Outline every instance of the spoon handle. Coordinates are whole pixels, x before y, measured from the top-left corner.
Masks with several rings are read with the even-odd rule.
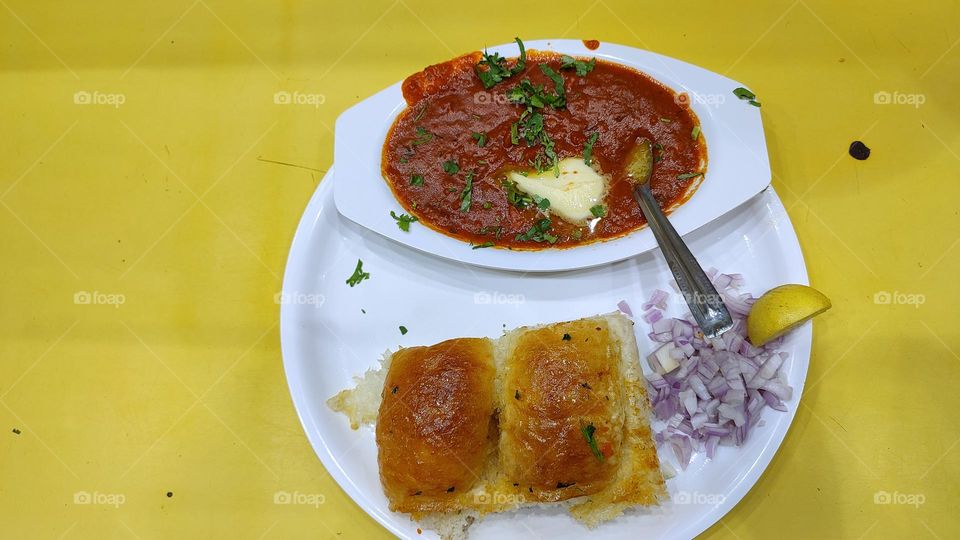
[[[732,319],[718,292],[682,239],[660,208],[651,191],[649,183],[634,185],[633,195],[642,210],[693,316],[700,328],[707,337],[716,337],[733,327]]]

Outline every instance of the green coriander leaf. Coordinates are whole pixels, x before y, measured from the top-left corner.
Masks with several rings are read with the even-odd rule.
[[[466,175],[466,182],[465,186],[461,192],[460,197],[461,204],[460,207],[460,211],[463,212],[469,211],[471,206],[472,200],[473,182],[474,172],[472,171]]]
[[[500,57],[498,53],[490,54],[485,51],[482,54],[482,59],[475,68],[475,72],[480,80],[485,89],[491,88],[500,82],[521,72],[525,69],[526,63],[526,52],[523,43],[519,38],[514,38],[520,50],[520,55],[517,61],[513,67],[508,69],[506,66],[506,58]]]
[[[555,90],[556,94],[562,102],[552,104],[556,109],[565,105],[565,94],[564,81],[562,76],[556,72],[546,64],[540,64],[539,67],[542,72],[554,82]]]
[[[552,225],[551,219],[547,218],[539,220],[525,232],[515,236],[515,240],[555,243],[557,241],[557,237],[552,235],[548,232]]]
[[[549,199],[534,195],[533,198],[537,206],[541,210],[545,210],[549,209],[550,205]]]
[[[757,97],[754,93],[747,89],[742,87],[739,87],[733,90],[733,94],[737,97],[742,100],[753,100]]]
[[[363,272],[362,265],[363,265],[362,260],[358,260],[357,265],[352,275],[345,282],[351,287],[353,287],[361,282],[366,279],[370,279],[370,273]]]
[[[588,165],[592,165],[592,156],[593,148],[599,136],[599,132],[594,132],[588,138],[584,145],[583,156],[584,162]]]
[[[761,107],[761,104],[758,102],[754,100],[750,100],[748,103],[756,107]]]
[[[431,141],[435,136],[419,125],[416,129],[416,133],[415,138],[411,143],[414,147]]]
[[[480,244],[473,245],[472,248],[473,250],[492,247],[495,245],[493,241],[487,241]]]
[[[591,206],[590,211],[594,217],[600,218],[605,216],[607,211],[605,205],[596,205],[592,207]]]
[[[406,335],[408,331],[408,330],[406,327],[401,325],[400,327],[399,325],[399,330],[401,334],[402,335]]]
[[[471,136],[477,143],[478,147],[484,147],[486,143],[487,137],[486,133],[473,132]]]
[[[442,165],[443,170],[449,174],[453,175],[459,172],[460,168],[457,162],[453,160],[447,160]]]
[[[515,182],[505,179],[504,179],[501,184],[504,189],[506,196],[508,202],[512,205],[519,209],[523,209],[534,203],[532,197],[520,190]]]
[[[695,172],[691,173],[685,173],[677,175],[677,179],[682,180],[693,178],[700,176],[704,175],[703,174],[702,172]]]
[[[585,426],[581,427],[580,431],[595,457],[602,462],[604,457],[598,446],[597,442],[594,435],[596,428],[591,422]]]
[[[522,41],[519,37],[515,37],[515,41],[518,45],[520,55],[517,61],[514,66],[510,71],[511,75],[515,75],[521,72],[525,69],[526,65],[526,54],[525,47]]]
[[[410,228],[410,224],[418,221],[418,218],[411,216],[407,214],[402,214],[398,216],[394,211],[390,211],[391,216],[397,223],[399,229],[405,232],[409,232]]]
[[[587,75],[595,67],[596,59],[594,58],[588,61],[579,60],[567,55],[563,55],[561,58],[561,63],[560,70],[569,69],[575,69],[577,75],[582,77]]]
[[[696,140],[698,139],[700,135],[701,129],[699,125],[693,127],[691,134],[691,139]]]
[[[422,186],[424,183],[424,179],[422,175],[416,174],[411,176],[410,184],[416,186]]]

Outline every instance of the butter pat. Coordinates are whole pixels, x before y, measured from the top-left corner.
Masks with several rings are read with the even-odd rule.
[[[529,195],[534,195],[550,200],[549,211],[568,221],[581,222],[593,217],[590,208],[601,203],[607,188],[607,180],[579,158],[567,158],[559,161],[559,178],[552,169],[539,173],[531,172],[526,176],[517,172],[508,172],[509,179],[517,184],[518,188]]]

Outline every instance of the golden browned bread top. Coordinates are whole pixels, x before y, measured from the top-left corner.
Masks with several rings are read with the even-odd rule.
[[[506,477],[533,498],[543,501],[558,501],[593,493],[603,489],[618,469],[623,431],[619,343],[612,339],[606,320],[597,318],[540,327],[520,333],[508,351],[502,388],[501,459]]]
[[[381,479],[392,510],[413,513],[461,509],[460,495],[468,492],[482,475],[487,458],[496,442],[491,429],[494,408],[493,385],[495,370],[491,340],[483,338],[452,339],[432,346],[405,348],[394,353],[384,386],[384,393],[376,426],[376,436]]]

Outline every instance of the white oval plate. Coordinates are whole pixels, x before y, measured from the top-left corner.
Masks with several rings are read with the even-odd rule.
[[[384,350],[467,336],[498,336],[505,328],[573,319],[616,310],[616,303],[624,298],[636,308],[658,287],[671,292],[672,276],[658,251],[590,270],[525,275],[488,270],[429,256],[385,239],[341,217],[334,208],[330,172],[318,188],[305,211],[293,241],[285,274],[281,311],[281,340],[284,365],[292,397],[308,439],[330,475],[367,513],[400,538],[435,538],[428,530],[418,536],[417,525],[405,515],[390,512],[379,481],[373,429],[351,430],[345,417],[328,409],[325,399],[354,384],[351,378],[376,365]],[[786,414],[765,408],[761,422],[741,449],[721,447],[712,463],[697,455],[688,469],[666,483],[673,500],[655,510],[630,512],[591,531],[558,510],[529,510],[487,517],[470,529],[472,540],[531,537],[531,531],[543,538],[692,538],[717,521],[747,493],[768,465],[782,441],[797,409],[808,367],[813,327],[808,323],[789,335],[782,348],[791,355],[785,369],[795,393]],[[804,261],[793,229],[779,198],[771,188],[687,239],[704,266],[744,274],[748,291],[757,294],[782,283],[808,283]],[[360,258],[371,277],[352,288],[345,284]],[[651,352],[645,323],[636,322],[641,358]],[[668,309],[674,317],[685,310],[674,293]],[[410,330],[401,336],[400,324]]]
[[[397,83],[343,112],[335,124],[335,202],[340,213],[359,224],[393,240],[431,254],[483,267],[531,272],[585,268],[622,260],[655,248],[656,242],[650,230],[644,228],[619,239],[567,249],[547,249],[539,251],[514,251],[503,249],[472,250],[470,244],[442,234],[423,226],[412,226],[410,232],[401,232],[388,212],[403,210],[381,175],[381,150],[389,129],[397,116],[406,106],[401,91],[401,83]],[[547,50],[572,55],[596,57],[633,67],[650,75],[677,92],[686,92],[699,119],[708,150],[707,174],[693,196],[671,214],[671,222],[681,235],[691,232],[739,206],[768,186],[771,176],[759,108],[738,99],[732,93],[741,83],[684,62],[650,52],[603,42],[595,52],[576,40],[541,40],[524,43],[528,49]],[[494,47],[489,50],[508,57],[518,56],[516,43]]]

